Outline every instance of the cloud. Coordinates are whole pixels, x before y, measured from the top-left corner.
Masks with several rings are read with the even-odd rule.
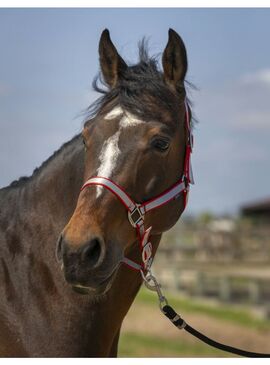
[[[251,130],[256,130],[260,131],[263,130],[270,131],[270,110],[266,111],[262,111],[254,109],[255,110],[245,111],[241,113],[239,113],[238,117],[237,115],[234,121],[236,123],[234,124],[238,129]]]
[[[260,69],[256,71],[255,72],[244,75],[243,76],[240,80],[244,85],[261,84],[265,85],[270,86],[270,69]]]
[[[199,108],[195,111],[199,119],[201,119],[201,115],[215,125],[224,128],[233,132],[246,132],[253,133],[270,132],[270,69],[258,70],[251,74],[241,76],[235,79],[219,85],[212,89],[204,90],[200,95],[196,95],[198,102],[196,100],[195,104]]]
[[[207,89],[203,88],[198,92],[193,94],[194,110],[199,122],[195,129],[195,142],[193,158],[193,165],[196,184],[192,189],[190,209],[196,211],[203,207],[217,212],[228,211],[236,211],[241,204],[251,199],[263,198],[269,196],[270,174],[266,167],[270,165],[269,143],[270,139],[270,89],[267,85],[267,77],[270,85],[270,69],[267,76],[267,72],[259,70],[250,77],[248,82],[244,82],[246,75],[240,75],[239,77]]]

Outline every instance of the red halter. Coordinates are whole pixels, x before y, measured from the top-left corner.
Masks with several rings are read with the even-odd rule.
[[[87,180],[82,187],[81,191],[87,187],[93,185],[97,185],[102,186],[110,191],[121,201],[128,211],[128,218],[131,225],[136,228],[142,256],[142,263],[140,264],[133,261],[125,257],[121,261],[136,271],[148,272],[151,266],[153,260],[152,251],[152,245],[149,238],[152,227],[151,226],[146,229],[144,223],[145,214],[150,211],[168,203],[172,200],[177,198],[182,192],[184,197],[184,207],[186,207],[189,188],[189,184],[194,184],[191,163],[191,156],[193,145],[193,137],[190,125],[190,119],[188,106],[185,100],[185,116],[186,126],[188,133],[188,141],[186,147],[185,153],[184,170],[182,178],[175,184],[171,187],[156,197],[149,200],[141,204],[137,203],[118,185],[110,179],[103,177],[93,177]]]

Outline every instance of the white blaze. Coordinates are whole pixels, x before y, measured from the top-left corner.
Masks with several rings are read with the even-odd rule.
[[[105,119],[108,120],[114,119],[118,116],[124,113],[122,108],[119,106],[114,107],[107,115],[106,113]]]
[[[97,171],[97,176],[99,176],[109,178],[111,175],[116,165],[118,156],[119,156],[120,152],[120,150],[118,146],[118,142],[120,134],[120,130],[118,130],[115,134],[110,137],[104,142],[100,155],[99,159],[100,161],[100,165]],[[101,195],[102,188],[103,187],[99,186],[97,188],[97,197]]]
[[[125,112],[125,113],[120,121],[120,129],[123,128],[129,127],[136,126],[144,122],[137,118],[133,115],[128,112]]]
[[[133,115],[128,112],[124,112],[120,106],[118,106],[113,109],[105,116],[105,120],[109,120],[114,119],[120,115],[123,115],[119,123],[119,130],[113,135],[106,140],[103,144],[99,158],[100,162],[100,165],[97,171],[97,176],[108,178],[112,175],[113,171],[117,165],[117,159],[121,152],[118,145],[119,140],[121,132],[124,128],[136,126],[144,122],[140,120]],[[102,191],[102,187],[97,185],[97,193],[96,197],[100,196]]]

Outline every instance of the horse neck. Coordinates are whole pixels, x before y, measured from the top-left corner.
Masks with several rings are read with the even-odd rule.
[[[31,206],[31,210],[33,206],[40,212],[45,210],[52,223],[59,227],[66,224],[68,219],[70,218],[75,208],[78,197],[83,180],[84,164],[84,158],[83,145],[80,136],[76,136],[69,142],[64,145],[45,165],[37,175],[36,179],[27,188],[26,199],[28,200],[30,194]]]
[[[59,266],[55,259],[54,255],[57,237],[73,214],[83,180],[84,162],[83,146],[79,137],[75,137],[48,160],[28,181],[0,190],[0,240],[6,253],[9,252],[9,256],[5,255],[6,267],[17,267],[18,272],[15,276],[16,289],[20,294],[20,287],[27,287],[29,279],[24,284],[25,270],[32,272],[31,277],[35,278],[31,282],[31,287],[38,291],[41,300],[46,303],[50,298],[48,291],[54,294],[54,288],[58,287],[54,299],[54,306],[51,310],[51,316],[56,321],[63,318],[60,326],[64,327],[71,321],[71,317],[76,319],[72,325],[75,329],[72,333],[80,336],[83,340],[81,346],[82,355],[111,356],[116,355],[118,334],[123,320],[137,293],[141,284],[140,274],[134,272],[123,265],[120,268],[111,290],[102,298],[96,301],[73,292],[65,282]],[[139,252],[136,244],[130,257],[137,260]],[[26,308],[32,306],[27,295]],[[71,336],[70,330],[68,326],[67,333]],[[22,253],[24,258],[22,263]],[[65,307],[63,312],[63,302]]]
[[[14,184],[0,191],[0,199],[2,203],[2,211],[0,215],[0,223],[8,222],[9,231],[19,231],[21,237],[25,237],[26,242],[30,235],[32,247],[28,246],[30,252],[35,249],[38,251],[53,240],[55,245],[55,240],[71,216],[76,204],[83,178],[84,162],[83,146],[80,136],[76,136],[66,144],[43,164],[33,175],[25,181]]]

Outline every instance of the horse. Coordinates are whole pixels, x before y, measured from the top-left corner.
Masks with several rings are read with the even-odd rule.
[[[189,136],[186,126],[185,118],[191,119],[191,111],[186,98],[185,78],[188,66],[186,49],[183,40],[173,29],[169,30],[168,41],[162,55],[162,69],[158,64],[157,58],[149,56],[145,42],[139,44],[139,62],[129,66],[119,54],[111,40],[109,31],[105,29],[101,34],[99,45],[100,75],[94,81],[94,88],[104,94],[88,109],[82,132],[65,144],[27,178],[22,178],[0,190],[0,351],[1,357],[117,357],[118,341],[122,322],[142,284],[141,270],[132,270],[132,262],[142,262],[136,229],[129,223],[125,206],[120,202],[114,191],[104,184],[84,184],[93,177],[101,176],[120,188],[135,201],[142,203],[162,193],[182,179]],[[162,234],[176,223],[184,210],[187,189],[145,216],[144,227],[151,227],[150,239],[152,259],[157,250]],[[128,261],[131,265],[125,265],[124,256]]]

